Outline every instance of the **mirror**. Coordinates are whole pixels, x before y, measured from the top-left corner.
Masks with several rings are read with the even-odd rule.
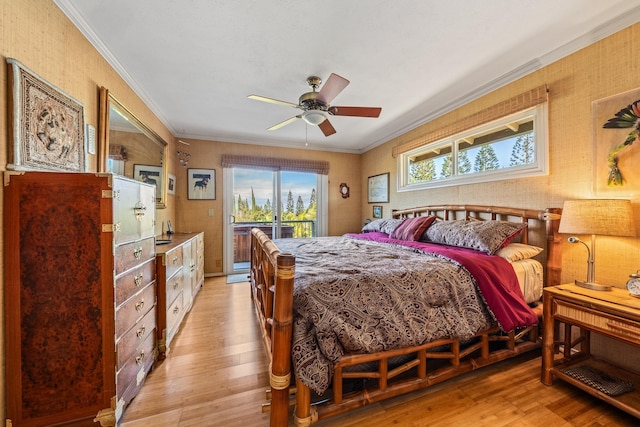
[[[156,208],[165,208],[166,195],[167,169],[165,160],[167,157],[167,143],[157,134],[145,125],[112,95],[108,91],[104,86],[100,90],[99,147],[98,172],[111,172],[141,181],[156,184]]]

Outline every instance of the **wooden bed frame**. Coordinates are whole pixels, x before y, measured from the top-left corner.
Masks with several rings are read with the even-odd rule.
[[[415,390],[425,388],[465,373],[521,354],[540,347],[539,327],[535,326],[506,334],[495,328],[479,332],[470,344],[463,345],[456,339],[442,339],[415,347],[370,354],[345,355],[334,367],[333,387],[325,393],[331,395],[321,402],[312,404],[310,389],[297,380],[295,388],[291,386],[291,351],[295,257],[290,254],[281,253],[276,245],[259,229],[252,229],[250,278],[252,298],[260,321],[262,335],[270,362],[270,390],[266,391],[270,403],[263,404],[263,411],[270,411],[270,425],[279,427],[289,425],[289,407],[295,404],[294,419],[296,426],[307,426],[320,419]],[[522,242],[544,247],[546,255],[542,261],[545,271],[545,287],[560,284],[561,266],[561,240],[558,230],[561,209],[536,210],[478,205],[438,205],[393,211],[394,219],[426,215],[434,215],[443,220],[474,219],[525,222],[529,225],[521,237]],[[361,391],[343,393],[343,381],[356,378],[375,383]],[[378,369],[355,372],[344,368],[374,361]],[[413,358],[397,367],[390,366],[389,358],[409,355]],[[535,309],[540,319],[542,305]]]

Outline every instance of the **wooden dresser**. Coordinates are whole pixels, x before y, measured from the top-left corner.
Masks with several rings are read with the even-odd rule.
[[[171,342],[178,331],[186,313],[190,310],[194,300],[204,281],[204,233],[181,233],[161,236],[158,241],[167,242],[156,247],[157,254],[156,259],[158,294],[158,349],[160,358],[166,357]]]
[[[7,393],[6,418],[12,426],[91,425],[94,419],[104,425],[116,425],[127,405],[139,390],[156,357],[156,320],[154,223],[155,219],[155,187],[109,174],[35,172],[6,172],[4,193],[6,381]]]

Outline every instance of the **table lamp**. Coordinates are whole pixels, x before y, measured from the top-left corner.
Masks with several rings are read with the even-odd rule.
[[[575,280],[576,285],[595,290],[612,290],[610,285],[598,284],[595,280],[595,235],[618,236],[636,236],[635,226],[632,207],[629,200],[611,199],[586,199],[580,200],[565,201],[559,228],[559,233],[591,235],[591,247],[573,235],[567,240],[572,243],[583,243],[587,249],[588,255],[586,281]]]

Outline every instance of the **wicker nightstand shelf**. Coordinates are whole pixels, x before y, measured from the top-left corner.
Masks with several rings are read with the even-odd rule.
[[[595,291],[572,285],[562,285],[555,287],[547,287],[544,291],[544,301],[542,367],[542,382],[547,385],[551,385],[555,376],[635,416],[640,418],[640,374],[622,368],[605,361],[594,358],[590,351],[590,333],[598,333],[636,347],[640,347],[640,299],[629,296],[628,291],[615,288],[610,291]],[[580,380],[574,375],[575,367],[602,375]],[[633,390],[616,395],[616,387],[633,384]]]

